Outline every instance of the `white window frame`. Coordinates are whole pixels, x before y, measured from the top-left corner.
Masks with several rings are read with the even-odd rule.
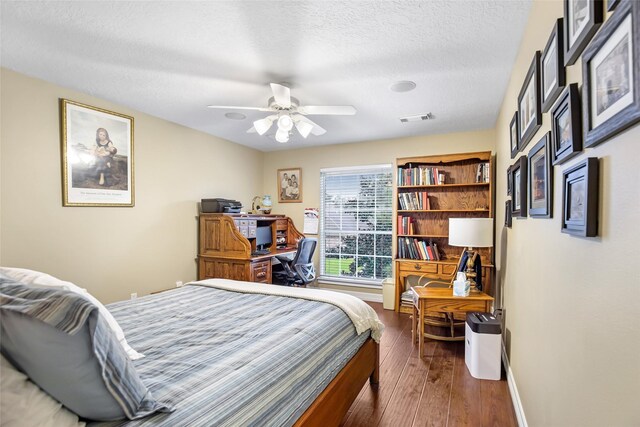
[[[393,185],[393,164],[377,164],[375,165],[369,165],[331,168],[324,168],[320,169],[320,210],[319,236],[319,266],[320,274],[318,280],[323,283],[345,286],[350,286],[380,289],[382,285],[383,278],[375,279],[368,279],[356,277],[324,275],[325,261],[325,207],[324,178],[326,174],[334,174],[338,175],[347,172],[365,174],[377,174],[383,172],[388,171],[391,176],[391,184]],[[390,193],[390,216],[391,224],[388,232],[374,231],[369,231],[365,234],[387,234],[393,237],[393,193]],[[389,258],[393,261],[393,255],[387,256],[378,256],[376,257]],[[356,231],[352,234],[360,234],[360,232]]]

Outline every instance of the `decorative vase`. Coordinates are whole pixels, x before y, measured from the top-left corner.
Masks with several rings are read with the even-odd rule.
[[[270,195],[264,195],[262,200],[262,204],[263,206],[262,211],[266,214],[270,214],[272,206],[272,202],[271,197]]]

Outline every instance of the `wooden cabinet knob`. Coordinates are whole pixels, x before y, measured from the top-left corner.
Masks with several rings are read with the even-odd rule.
[[[415,265],[415,269],[417,270],[421,270],[422,265],[421,267],[421,265],[416,263]]]

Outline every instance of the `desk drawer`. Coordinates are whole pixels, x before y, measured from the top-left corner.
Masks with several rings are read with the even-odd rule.
[[[251,281],[254,282],[267,283],[271,283],[271,261],[270,259],[266,261],[262,261],[251,263]]]
[[[441,274],[448,277],[453,275],[456,269],[457,265],[453,264],[442,264],[440,265],[441,269]]]
[[[484,301],[470,300],[460,297],[460,299],[446,300],[427,300],[425,304],[426,311],[447,312],[461,312],[477,311],[486,312],[487,302]]]
[[[430,273],[434,274],[438,272],[438,265],[429,263],[409,262],[402,262],[399,266],[401,271],[406,273],[410,273],[421,274]]]
[[[285,219],[279,219],[277,220],[276,221],[276,230],[287,230],[288,226],[288,221]]]

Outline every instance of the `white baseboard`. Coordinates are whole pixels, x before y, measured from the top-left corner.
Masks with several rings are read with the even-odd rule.
[[[502,350],[502,360],[504,364],[507,377],[507,380],[512,401],[518,424],[521,427],[528,427],[528,426],[523,408],[512,371],[510,367],[509,361],[506,352],[506,350],[503,343]]]
[[[362,292],[350,291],[333,288],[324,288],[332,291],[344,293],[354,296],[364,301],[372,302],[381,303],[383,302],[383,298],[381,294]],[[320,289],[324,289],[321,286]]]

